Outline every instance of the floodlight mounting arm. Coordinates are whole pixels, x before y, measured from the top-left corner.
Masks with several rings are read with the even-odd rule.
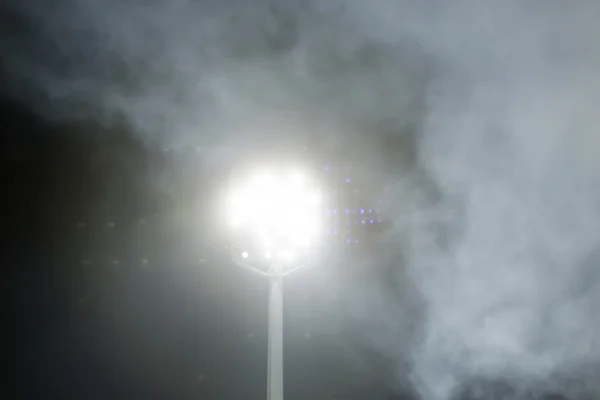
[[[234,262],[239,266],[244,269],[252,273],[258,274],[262,276],[271,277],[285,277],[290,275],[304,268],[307,264],[305,263],[295,267],[287,271],[283,272],[279,264],[275,263],[269,268],[268,272],[266,272],[240,260],[236,258],[233,258]]]
[[[247,262],[231,247],[230,250],[231,255],[231,259],[239,266],[244,269],[248,271],[262,276],[271,277],[282,277],[288,276],[294,273],[307,266],[306,262],[300,264],[284,272],[280,262],[273,262],[267,271],[258,268]]]
[[[287,276],[300,270],[307,266],[306,262],[301,264],[283,273],[282,274],[283,277]]]
[[[266,272],[255,267],[249,264],[235,258],[234,257],[234,262],[239,266],[244,269],[250,272],[258,274],[263,276],[270,277],[271,275],[270,273]]]

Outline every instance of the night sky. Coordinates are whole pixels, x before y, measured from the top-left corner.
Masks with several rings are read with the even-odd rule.
[[[284,383],[286,399],[525,400],[599,398],[600,328],[597,309],[600,304],[600,164],[597,159],[600,87],[599,7],[593,2],[577,2],[459,1],[405,1],[132,0],[29,2],[5,0],[0,7],[0,159],[4,288],[11,373],[8,399],[165,399],[250,400],[266,398],[268,281],[233,265],[228,249],[231,237],[222,218],[223,190],[232,174],[257,164],[284,163],[306,167],[322,185],[329,201],[321,258],[284,282]]]
[[[3,104],[3,171],[7,188],[5,229],[12,233],[7,244],[11,300],[15,302],[14,316],[25,341],[19,355],[21,398],[160,399],[172,398],[257,399],[265,397],[266,367],[267,281],[233,265],[225,248],[226,241],[202,229],[203,219],[189,218],[189,204],[177,203],[171,195],[154,191],[116,165],[93,168],[93,159],[100,146],[85,133],[86,126],[57,126],[41,122],[22,105],[7,100]],[[352,285],[360,272],[339,268],[345,258],[368,252],[369,240],[381,233],[379,217],[373,218],[373,226],[363,226],[360,208],[350,208],[357,196],[346,195],[348,206],[339,210],[344,228],[348,219],[352,224],[352,235],[335,239],[336,224],[331,223],[332,235],[328,245],[336,249],[335,260],[298,273],[285,283],[285,387],[288,398],[394,398],[386,367],[391,362],[359,341],[357,328],[343,316]],[[111,151],[123,152],[133,170],[157,168],[183,155],[152,154],[121,132],[108,132]],[[374,217],[376,210],[364,208],[363,212]],[[186,214],[176,222],[172,220],[177,212]],[[349,185],[345,178],[338,186]],[[199,188],[208,183],[197,181]]]

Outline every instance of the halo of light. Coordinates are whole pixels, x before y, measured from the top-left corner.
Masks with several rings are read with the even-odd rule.
[[[260,252],[266,255],[274,251],[277,256],[280,251],[296,253],[315,244],[323,231],[322,211],[323,201],[321,194],[307,176],[296,170],[285,173],[277,173],[266,170],[260,170],[232,191],[227,204],[229,218],[232,227],[249,233],[254,236]],[[285,256],[284,259],[289,259],[294,257]]]

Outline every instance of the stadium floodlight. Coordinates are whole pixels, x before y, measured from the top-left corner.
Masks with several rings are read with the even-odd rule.
[[[226,202],[227,214],[235,239],[230,249],[233,261],[247,270],[269,277],[268,368],[267,395],[268,400],[283,400],[283,296],[282,285],[283,277],[292,273],[307,265],[311,261],[323,231],[323,199],[314,181],[298,171],[262,170],[251,175],[234,185]]]

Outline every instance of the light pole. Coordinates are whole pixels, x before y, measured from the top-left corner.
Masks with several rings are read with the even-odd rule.
[[[277,172],[261,171],[245,179],[234,187],[227,204],[227,210],[235,231],[236,239],[230,248],[232,261],[246,270],[268,277],[269,282],[268,331],[268,357],[267,400],[283,400],[283,278],[307,265],[312,259],[316,244],[322,231],[321,226],[322,199],[313,182],[307,181],[306,177],[295,171]]]

